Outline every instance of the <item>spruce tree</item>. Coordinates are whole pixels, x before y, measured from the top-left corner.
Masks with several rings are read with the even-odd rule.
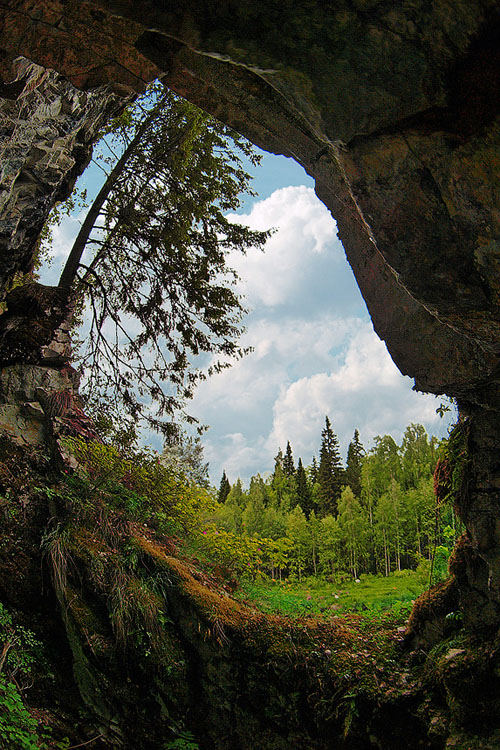
[[[353,439],[349,444],[347,456],[347,463],[345,477],[345,482],[352,490],[355,496],[359,499],[361,496],[361,475],[362,459],[365,454],[364,448],[359,439],[359,433],[357,429],[355,429]]]
[[[283,470],[287,477],[294,476],[295,472],[294,462],[293,457],[291,446],[288,440],[285,455],[283,459]]]
[[[317,483],[318,479],[318,467],[317,460],[315,455],[313,455],[311,464],[310,469],[310,474],[311,482],[313,485]]]
[[[256,231],[227,217],[241,205],[241,194],[251,193],[251,175],[244,170],[244,162],[255,164],[260,160],[247,140],[158,84],[153,86],[108,127],[105,139],[96,150],[96,158],[105,178],[81,224],[80,230],[69,252],[58,284],[61,297],[65,294],[74,310],[75,324],[84,305],[88,311],[88,328],[79,350],[79,365],[85,369],[84,391],[88,411],[103,397],[108,411],[123,423],[136,424],[139,419],[168,435],[173,420],[192,422],[196,419],[184,411],[186,401],[191,398],[196,384],[250,351],[239,344],[245,309],[235,287],[238,275],[228,264],[230,254],[263,247],[270,232]],[[53,223],[80,200],[85,204],[83,193],[78,193],[48,221]],[[197,366],[204,352],[213,356],[206,371]]]
[[[231,489],[231,486],[226,475],[226,474],[224,469],[221,480],[217,497],[217,501],[222,504],[225,503]]]
[[[277,510],[282,506],[283,499],[286,493],[286,477],[283,468],[283,455],[280,448],[277,455],[275,458],[275,466],[271,481],[271,495],[272,503]]]
[[[325,427],[322,432],[321,436],[320,461],[318,473],[318,493],[319,513],[323,516],[329,515],[337,516],[337,506],[341,493],[344,480],[344,471],[340,455],[338,439],[332,429],[328,415],[325,418]]]
[[[301,458],[299,458],[296,474],[296,484],[297,504],[301,507],[305,514],[308,520],[313,506],[312,501],[312,497],[305,470],[303,466]]]
[[[231,503],[238,506],[243,507],[246,503],[247,498],[245,493],[243,492],[241,480],[239,477],[236,482],[232,485],[226,501],[227,503]]]

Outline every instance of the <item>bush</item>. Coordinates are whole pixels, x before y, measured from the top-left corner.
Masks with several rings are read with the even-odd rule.
[[[0,676],[0,745],[11,750],[40,750],[44,745],[39,746],[37,731],[37,721],[33,718],[25,707],[20,694],[15,684]]]
[[[93,507],[99,498],[115,509],[124,511],[135,520],[144,521],[153,520],[157,526],[166,526],[169,532],[178,530],[190,531],[199,525],[201,514],[214,511],[215,501],[205,488],[190,487],[182,473],[160,463],[160,457],[156,452],[149,450],[138,451],[133,455],[123,456],[116,447],[79,439],[65,439],[65,447],[78,460],[78,467],[74,475],[68,475],[66,482],[69,496]]]
[[[11,615],[0,602],[0,642],[4,657],[2,668],[9,680],[15,680],[22,687],[32,681],[32,671],[43,662],[42,651],[42,645],[31,631],[21,626],[14,625]]]

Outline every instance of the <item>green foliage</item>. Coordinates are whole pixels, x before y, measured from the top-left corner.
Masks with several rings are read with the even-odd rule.
[[[283,467],[286,459],[280,450],[276,456],[274,473],[265,480],[259,474],[251,478],[249,490],[243,490],[240,479],[233,485],[224,504],[217,507],[211,519],[217,530],[231,533],[231,549],[238,561],[238,546],[247,553],[247,538],[277,541],[286,537],[289,545],[285,561],[277,569],[270,555],[264,555],[260,564],[247,565],[246,576],[259,575],[299,580],[312,574],[326,576],[337,582],[343,576],[357,577],[368,573],[389,575],[397,570],[421,568],[423,559],[428,560],[427,584],[435,547],[446,547],[450,551],[462,529],[450,505],[437,506],[433,488],[433,474],[437,453],[436,439],[429,439],[422,425],[412,424],[405,431],[402,445],[398,446],[391,436],[376,437],[374,447],[365,455],[356,432],[350,448],[351,478],[357,476],[360,490],[357,496],[349,484],[341,490],[334,513],[325,515],[321,504],[319,483],[313,484],[314,466],[304,468],[300,458],[294,476],[287,476]],[[440,578],[446,574],[446,562],[437,552],[435,576]],[[221,538],[214,548],[221,555]],[[291,445],[287,443],[288,460],[292,455]],[[323,443],[332,427],[322,433]]]
[[[311,541],[308,524],[306,517],[300,506],[298,505],[288,514],[287,521],[287,535],[292,543],[290,558],[290,570],[292,574],[297,576],[300,582],[306,564],[311,552]]]
[[[124,456],[117,448],[94,441],[86,441],[74,438],[65,440],[65,446],[78,460],[79,465],[77,473],[67,476],[66,483],[69,497],[87,505],[94,506],[97,497],[101,497],[109,507],[125,511],[131,517],[141,521],[154,520],[160,527],[187,531],[197,528],[203,519],[203,515],[212,511],[216,504],[207,489],[189,485],[183,474],[162,463],[159,455],[153,451],[145,450]]]
[[[292,545],[292,541],[286,538],[275,540],[255,536],[251,537],[243,536],[219,529],[214,524],[208,524],[200,536],[199,542],[208,555],[243,577],[259,578],[263,576],[263,567],[282,569],[289,563],[288,553]]]
[[[289,477],[293,476],[295,473],[294,461],[293,456],[292,449],[289,441],[288,440],[285,454],[283,458],[283,469],[286,476]]]
[[[7,679],[0,674],[0,741],[3,747],[12,750],[39,750],[47,745],[40,745],[38,739],[37,722],[25,707],[21,696],[15,684],[6,680]]]
[[[297,503],[302,509],[308,519],[313,509],[312,489],[309,484],[306,472],[302,463],[302,459],[300,457],[299,459],[295,478],[296,486]]]
[[[313,576],[304,579],[300,582],[287,579],[280,582],[271,582],[264,580],[243,582],[237,594],[240,598],[252,601],[261,611],[297,617],[309,615],[319,618],[343,617],[353,612],[358,612],[366,618],[376,618],[385,612],[390,614],[400,621],[407,618],[413,602],[427,587],[429,579],[417,571],[401,571],[387,577],[383,576],[363,575],[359,584],[353,581],[332,583]]]
[[[222,504],[226,502],[228,496],[231,488],[229,481],[226,474],[224,470],[222,475],[219,487],[217,498],[217,502]]]
[[[12,617],[5,607],[0,603],[0,671],[8,675],[9,679],[14,680],[23,688],[27,686],[32,680],[32,674],[35,668],[43,662],[42,645],[32,631],[14,623]]]
[[[251,177],[243,168],[243,158],[256,165],[260,161],[251,144],[235,132],[157,83],[131,104],[127,112],[108,126],[94,156],[106,178],[86,213],[60,279],[60,287],[70,290],[75,301],[86,300],[91,324],[79,349],[80,362],[87,374],[82,387],[87,397],[87,409],[96,408],[100,398],[105,398],[109,412],[120,414],[133,425],[140,419],[168,434],[169,420],[176,413],[189,423],[197,420],[184,412],[185,401],[192,396],[195,384],[250,351],[238,345],[245,310],[236,289],[237,273],[226,264],[230,252],[245,252],[250,248],[262,249],[271,232],[253,230],[227,216],[239,208],[242,194],[253,194],[250,188]],[[57,209],[50,221],[58,221],[63,212],[73,212],[80,197]],[[204,370],[199,365],[201,354],[212,354],[211,364]]]
[[[365,452],[359,438],[359,433],[357,428],[354,433],[353,438],[348,447],[345,478],[345,482],[351,489],[356,497],[361,497],[361,484],[362,462]]]
[[[368,552],[368,525],[360,504],[350,487],[345,487],[342,491],[338,506],[339,513],[338,518],[341,537],[345,546],[346,557],[349,561],[349,569],[353,577],[357,578]]]
[[[199,750],[199,746],[195,739],[194,735],[192,733],[185,731],[180,733],[178,738],[169,742],[164,746],[164,750]]]
[[[440,503],[454,502],[465,490],[470,461],[468,447],[468,441],[469,427],[467,421],[460,421],[452,430],[447,440],[442,442],[439,451],[439,458],[434,478],[435,493]]]
[[[30,630],[16,623],[6,608],[0,602],[0,746],[14,750],[39,750],[48,746],[39,739],[38,721],[32,716],[24,705],[23,694],[33,683],[35,676],[43,673],[46,667],[41,643]],[[47,735],[46,730],[43,735]]]
[[[445,580],[448,574],[448,563],[450,555],[450,549],[443,545],[438,545],[435,550],[433,558],[432,571],[432,575],[431,586],[441,581]]]
[[[320,456],[320,460],[318,472],[318,507],[320,514],[324,516],[329,514],[336,515],[338,502],[344,481],[344,471],[339,450],[338,438],[333,431],[328,416],[325,416],[325,427],[322,432],[321,439]]]

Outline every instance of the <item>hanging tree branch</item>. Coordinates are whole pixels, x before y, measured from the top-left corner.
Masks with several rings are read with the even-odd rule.
[[[225,213],[238,209],[241,194],[250,192],[250,175],[243,170],[240,153],[256,165],[259,160],[249,143],[212,118],[158,86],[136,103],[117,126],[109,128],[112,140],[107,151],[117,159],[84,218],[60,278],[59,287],[70,291],[74,298],[88,297],[92,320],[86,349],[81,353],[81,361],[90,363],[86,390],[121,404],[135,420],[140,413],[155,427],[161,426],[142,397],[146,395],[156,403],[157,415],[172,416],[191,395],[197,381],[221,369],[249,350],[238,345],[244,309],[234,287],[238,276],[226,263],[230,252],[245,252],[251,246],[262,249],[270,233],[255,231],[227,219]],[[204,353],[212,358],[205,370],[194,364],[194,358]],[[108,342],[105,321],[109,320],[114,330],[114,343]],[[83,264],[84,250],[93,250],[93,256]],[[101,158],[106,164],[112,159],[107,155]]]

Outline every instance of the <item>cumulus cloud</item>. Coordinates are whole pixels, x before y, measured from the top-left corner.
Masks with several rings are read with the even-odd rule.
[[[234,214],[229,217],[256,230],[274,228],[278,230],[269,240],[264,254],[250,251],[246,256],[234,255],[229,261],[241,276],[240,289],[254,305],[273,307],[289,302],[290,297],[299,286],[311,256],[332,253],[338,261],[342,259],[342,248],[336,237],[336,226],[325,206],[318,201],[313,190],[304,186],[280,188],[268,198],[254,204],[249,214]]]
[[[436,403],[435,398],[412,392],[410,379],[401,375],[367,320],[323,319],[316,321],[293,321],[294,334],[286,344],[282,341],[279,325],[259,320],[255,327],[265,332],[265,340],[253,356],[203,384],[195,402],[201,418],[217,427],[204,439],[215,482],[224,468],[232,482],[240,475],[246,481],[252,473],[270,471],[278,448],[284,449],[289,439],[296,459],[301,456],[306,464],[318,453],[325,414],[329,415],[339,440],[344,458],[355,428],[359,431],[366,448],[377,434],[391,434],[399,442],[409,422],[422,422],[430,432],[438,432],[445,427],[435,415]],[[330,330],[336,345],[331,348],[318,346],[318,342],[327,341]],[[320,347],[321,357],[314,351]]]
[[[262,457],[265,453],[263,438],[259,436],[252,439],[240,432],[225,434],[222,439],[215,442],[209,441],[205,444],[204,454],[211,467],[215,465],[223,467],[232,483],[240,476],[247,478],[258,473],[263,473],[263,464]],[[218,484],[219,474],[215,475],[212,469],[212,478],[214,483]],[[245,466],[245,474],[240,470]],[[221,469],[220,476],[223,474]]]
[[[369,444],[375,435],[389,433],[398,441],[407,424],[413,421],[435,423],[435,400],[411,391],[411,380],[401,375],[390,358],[384,345],[378,338],[367,322],[359,321],[358,331],[350,340],[341,366],[333,371],[318,373],[310,377],[301,378],[286,387],[282,387],[273,407],[273,425],[265,446],[270,452],[277,444],[284,446],[289,439],[297,455],[302,454],[307,462],[313,453],[318,451],[320,434],[326,413],[330,416],[335,431],[339,438],[344,455],[355,428],[359,430],[362,441]]]
[[[335,222],[310,188],[301,186],[278,189],[267,199],[256,203],[248,214],[236,218],[256,229],[277,228],[263,255],[257,252],[231,259],[242,279],[241,286],[253,311],[247,319],[247,331],[243,343],[254,347],[254,353],[200,385],[192,407],[200,420],[212,426],[204,440],[213,478],[216,483],[224,468],[232,482],[240,475],[245,481],[254,473],[273,469],[273,456],[290,440],[296,458],[301,455],[306,464],[318,450],[325,414],[330,416],[344,455],[356,427],[367,447],[375,435],[389,433],[399,442],[409,422],[421,422],[433,433],[444,428],[435,415],[436,399],[411,391],[412,381],[399,373],[383,344],[374,333],[362,299],[337,237]]]

